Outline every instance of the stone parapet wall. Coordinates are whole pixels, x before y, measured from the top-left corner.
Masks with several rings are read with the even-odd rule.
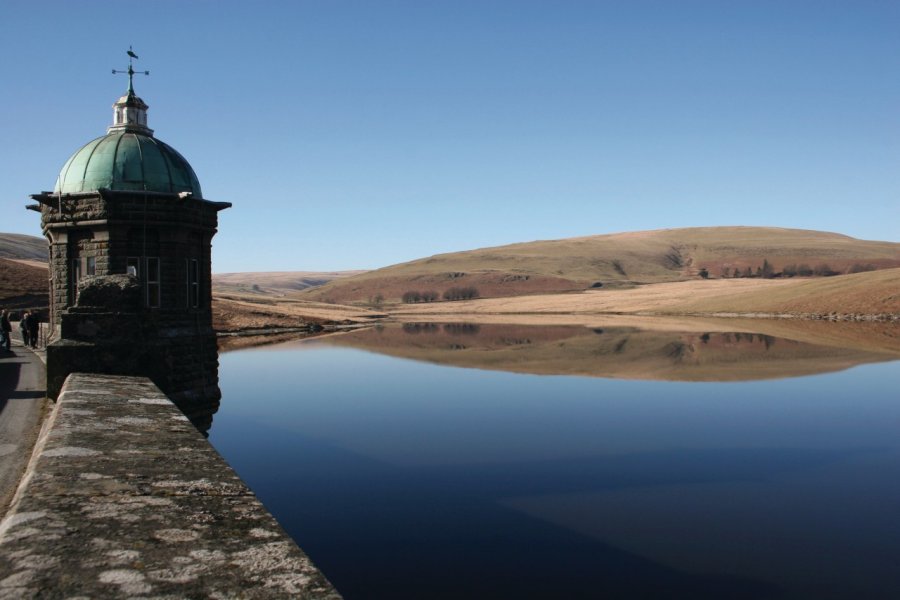
[[[209,319],[185,314],[108,312],[104,309],[76,308],[61,312],[60,337],[47,346],[47,392],[49,398],[56,398],[70,373],[85,372],[115,375],[138,375],[148,377],[203,431],[208,429],[219,404],[217,343],[215,333],[208,324]]]
[[[68,377],[9,513],[0,526],[0,598],[44,597],[48,598],[89,597],[97,598],[172,597],[271,599],[288,598],[334,599],[340,596],[221,457],[162,392],[146,378],[75,373]]]
[[[208,306],[191,311],[161,310],[146,310],[142,308],[142,285],[136,277],[120,274],[84,277],[78,284],[78,305],[59,311],[58,335],[47,347],[47,392],[50,399],[55,399],[68,375],[75,372],[142,376],[150,378],[203,432],[208,429],[219,401],[217,344]]]

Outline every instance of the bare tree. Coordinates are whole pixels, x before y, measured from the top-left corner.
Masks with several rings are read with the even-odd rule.
[[[847,272],[850,273],[855,273],[872,271],[876,270],[876,266],[870,263],[864,264],[856,263],[850,267]]]
[[[473,287],[452,287],[445,291],[443,295],[443,299],[451,301],[458,300],[466,300],[480,297],[477,289]]]

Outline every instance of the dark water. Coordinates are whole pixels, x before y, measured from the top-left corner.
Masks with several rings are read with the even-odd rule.
[[[897,353],[854,350],[762,335],[650,333],[632,329],[425,326],[366,331],[315,343],[289,344],[225,353],[220,358],[221,405],[209,438],[346,598],[900,598],[900,364]],[[739,381],[761,371],[776,379]],[[663,381],[610,378],[655,376]],[[570,375],[532,374],[567,371]]]

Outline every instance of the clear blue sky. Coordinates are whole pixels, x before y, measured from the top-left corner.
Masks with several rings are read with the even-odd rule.
[[[0,231],[40,235],[38,214],[24,210],[29,194],[52,188],[61,165],[78,147],[104,133],[126,81],[109,70],[128,67],[124,51],[131,44],[152,76],[136,78],[136,91],[150,105],[149,126],[192,163],[208,199],[235,204],[220,215],[220,230],[214,241],[214,272],[373,268],[438,253],[516,242],[633,230],[712,225],[769,225],[835,231],[864,239],[900,240],[900,1],[880,1],[526,1],[463,0],[235,2],[213,1],[81,2],[4,0],[0,28],[0,166],[4,211]]]

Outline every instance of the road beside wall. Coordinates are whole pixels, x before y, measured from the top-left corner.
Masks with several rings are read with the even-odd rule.
[[[10,352],[0,348],[0,515],[5,514],[23,474],[37,439],[46,406],[46,376],[43,362],[37,354],[18,343],[13,343]]]

